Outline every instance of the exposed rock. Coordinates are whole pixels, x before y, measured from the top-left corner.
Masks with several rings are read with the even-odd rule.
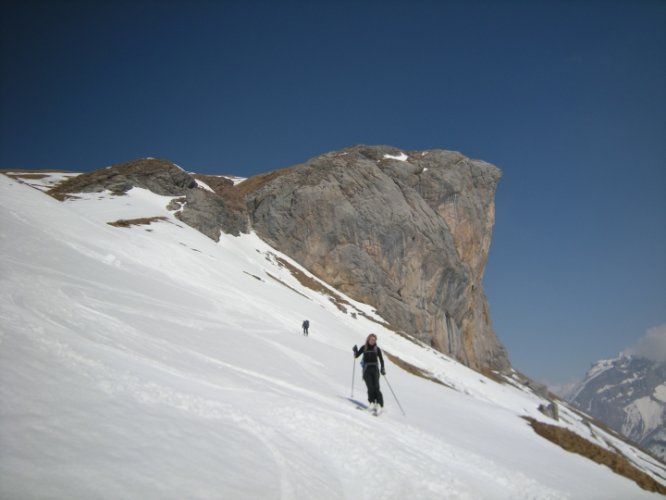
[[[153,159],[138,159],[80,175],[69,179],[50,190],[49,193],[56,196],[61,196],[66,193],[110,191],[117,194],[122,194],[134,187],[141,187],[160,195],[184,195],[188,190],[197,187],[194,178],[172,163],[165,160]]]
[[[186,194],[186,200],[183,210],[175,214],[181,221],[195,228],[207,236],[218,242],[221,231],[230,234],[237,236],[242,232],[248,232],[249,228],[248,219],[246,212],[238,209],[229,200],[209,191],[202,189],[189,189]]]
[[[476,368],[489,367],[504,369],[509,366],[505,351],[492,330],[485,296],[481,284],[494,222],[494,193],[501,171],[488,163],[469,159],[458,153],[443,151],[403,152],[390,147],[357,146],[343,151],[329,153],[272,175],[245,195],[252,226],[262,238],[298,261],[321,278],[357,300],[374,305],[380,314],[396,328],[405,331]]]
[[[173,198],[168,204],[166,208],[170,211],[179,211],[183,208],[186,201],[186,197],[181,197],[179,198]]]
[[[559,420],[559,408],[556,402],[551,402],[546,405],[543,404],[539,405],[538,410],[545,415],[557,421]]]

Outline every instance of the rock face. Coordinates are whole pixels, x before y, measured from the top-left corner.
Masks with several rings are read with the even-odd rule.
[[[501,172],[491,164],[469,159],[458,153],[446,151],[403,152],[391,147],[357,146],[346,150],[327,154],[290,168],[246,193],[245,198],[252,226],[262,238],[298,261],[321,278],[357,300],[374,305],[380,314],[396,328],[414,336],[476,368],[490,367],[501,369],[508,367],[506,353],[491,328],[487,302],[481,284],[494,224],[494,193]]]
[[[190,189],[187,193],[183,210],[175,215],[182,221],[195,228],[212,239],[219,240],[220,231],[237,236],[242,232],[248,232],[249,228],[247,215],[243,208],[236,205],[231,199],[203,189]]]
[[[236,185],[218,177],[195,176],[213,190],[200,189],[193,177],[165,160],[138,160],[79,176],[58,187],[59,193],[110,190],[121,194],[134,186],[147,188],[159,194],[183,197],[169,205],[178,218],[217,241],[221,231],[235,235],[253,230],[273,246],[296,260],[322,279],[357,300],[373,305],[392,327],[415,337],[477,369],[490,368],[503,370],[509,367],[506,352],[492,330],[487,303],[481,283],[489,249],[494,221],[494,193],[501,171],[487,163],[467,158],[459,153],[441,150],[404,152],[391,147],[356,146],[345,150],[329,153],[292,167],[257,176]]]
[[[585,378],[569,395],[569,400],[585,412],[602,421],[651,452],[662,460],[666,460],[666,362],[658,362],[639,357],[621,356],[615,359],[599,361],[592,366]]]

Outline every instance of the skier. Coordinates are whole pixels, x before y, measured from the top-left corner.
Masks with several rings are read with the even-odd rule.
[[[302,326],[303,330],[303,334],[304,336],[308,336],[309,322],[307,319],[303,321]]]
[[[370,405],[370,410],[377,414],[383,406],[383,396],[380,390],[380,373],[385,376],[385,368],[383,356],[381,350],[377,345],[377,339],[376,335],[371,333],[367,336],[366,343],[359,349],[355,344],[353,349],[355,359],[362,355],[363,378],[368,390],[368,398]],[[378,361],[381,365],[381,370],[378,365]]]

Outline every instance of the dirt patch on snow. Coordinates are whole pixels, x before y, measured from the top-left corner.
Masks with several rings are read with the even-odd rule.
[[[419,377],[444,386],[453,389],[452,387],[446,384],[440,380],[436,378],[428,372],[407,362],[400,358],[396,356],[391,354],[383,349],[382,351],[392,363],[396,365],[406,371],[414,375]]]
[[[116,227],[122,227],[127,228],[136,225],[149,225],[154,222],[167,221],[167,217],[160,216],[156,217],[146,218],[141,218],[125,220],[123,219],[112,222],[108,222],[109,225]]]
[[[623,456],[618,452],[611,451],[589,441],[569,429],[540,422],[532,418],[525,417],[536,433],[570,452],[579,454],[597,463],[607,466],[616,473],[635,481],[640,487],[648,491],[666,494],[666,486],[659,483],[649,475],[641,471],[634,466]]]
[[[32,173],[4,173],[8,176],[17,179],[23,179],[38,180],[50,177],[50,174]]]

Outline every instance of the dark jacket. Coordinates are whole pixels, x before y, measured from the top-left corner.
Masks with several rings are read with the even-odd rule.
[[[363,355],[362,363],[364,370],[371,366],[377,367],[379,361],[381,366],[381,370],[384,370],[384,361],[383,356],[381,350],[377,345],[370,347],[366,344],[356,351],[355,356],[357,358],[362,355]]]

